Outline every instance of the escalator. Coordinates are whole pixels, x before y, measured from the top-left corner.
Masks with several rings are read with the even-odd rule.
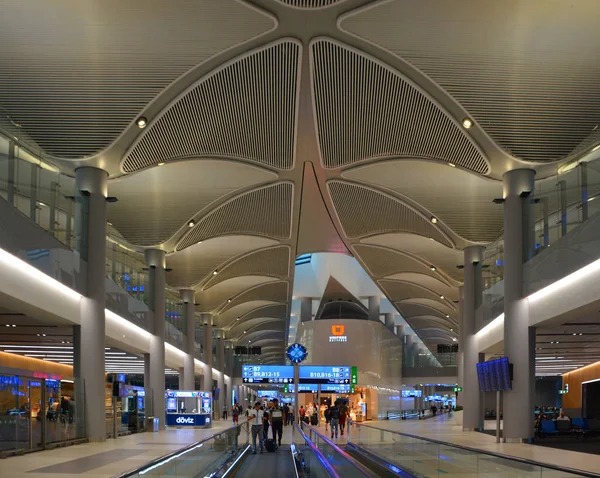
[[[290,444],[283,444],[276,452],[271,453],[265,452],[261,454],[259,453],[255,455],[249,454],[234,472],[234,474],[226,476],[233,476],[236,478],[250,478],[261,477],[265,478],[269,477],[294,478],[301,476],[297,470],[296,464]]]

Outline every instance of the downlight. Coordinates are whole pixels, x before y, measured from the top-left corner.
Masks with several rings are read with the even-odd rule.
[[[438,220],[436,217],[432,216],[430,219],[430,220],[433,224],[437,224]]]
[[[469,118],[465,118],[462,120],[462,124],[465,129],[470,129],[473,125],[473,121]]]
[[[190,220],[188,223],[188,227],[191,228],[193,228],[195,226],[196,222],[194,220]]]
[[[142,116],[143,117],[139,117],[136,121],[136,125],[141,129],[145,128],[147,125],[147,118]]]

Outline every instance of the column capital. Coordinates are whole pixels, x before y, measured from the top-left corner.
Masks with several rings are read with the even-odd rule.
[[[464,265],[467,266],[467,264],[471,265],[477,262],[481,263],[484,260],[485,248],[484,246],[470,246],[463,249],[464,257]]]
[[[108,197],[107,182],[109,173],[99,168],[89,167],[78,167],[75,171],[76,177],[76,186],[79,191],[86,191],[92,194],[99,194],[104,197]]]
[[[503,176],[503,198],[507,198],[509,196],[519,196],[523,193],[528,193],[533,192],[533,188],[535,176],[535,171],[531,169],[515,169],[506,172]]]
[[[180,292],[180,296],[183,302],[185,303],[189,303],[194,304],[195,298],[195,290],[193,289],[180,289],[179,292]]]
[[[202,325],[213,325],[213,319],[212,314],[208,313],[201,313],[200,320],[201,318]]]
[[[145,249],[145,261],[148,266],[155,267],[165,269],[166,267],[166,253],[164,250],[156,249]]]

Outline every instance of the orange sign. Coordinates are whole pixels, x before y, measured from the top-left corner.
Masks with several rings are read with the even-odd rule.
[[[344,335],[345,330],[345,326],[343,325],[333,325],[332,328],[332,335],[335,336],[340,336]]]

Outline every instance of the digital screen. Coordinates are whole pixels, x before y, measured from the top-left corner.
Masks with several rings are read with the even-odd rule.
[[[351,367],[347,366],[306,366],[301,366],[299,372],[300,383],[310,383],[333,384],[351,384]]]
[[[510,390],[512,390],[512,384],[510,375],[510,365],[507,357],[477,364],[477,373],[480,387],[480,391],[487,392]]]
[[[422,397],[422,390],[402,390],[401,393],[401,397],[404,398],[418,398]]]
[[[278,396],[278,391],[274,390],[259,390],[257,391],[258,397],[275,398]]]
[[[117,374],[117,381],[120,382],[125,383],[126,381],[126,374]]]
[[[242,378],[244,383],[278,383],[285,384],[293,382],[294,374],[294,366],[279,366],[257,365],[243,365],[242,370]]]
[[[301,393],[317,393],[318,391],[318,384],[306,384],[300,383],[299,386],[298,392]],[[289,393],[293,393],[295,391],[295,387],[293,383],[289,385],[288,390]]]
[[[351,384],[321,384],[321,393],[351,393]],[[319,384],[315,383],[299,383],[299,393],[308,392],[313,393],[317,393]],[[288,386],[288,392],[293,393],[295,388],[293,383]]]

